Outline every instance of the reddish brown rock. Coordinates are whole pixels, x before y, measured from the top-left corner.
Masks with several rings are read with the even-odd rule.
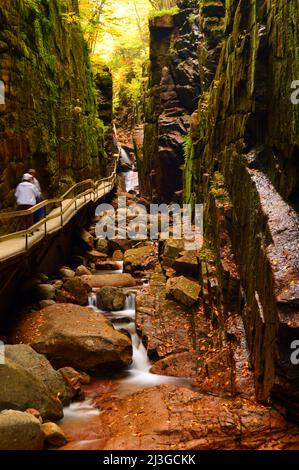
[[[91,290],[91,288],[84,283],[80,277],[76,277],[66,280],[64,283],[61,290],[59,290],[56,296],[56,301],[62,303],[70,303],[77,304],[83,306],[88,305],[88,295]]]
[[[177,377],[188,377],[188,378],[197,376],[197,366],[198,354],[195,352],[183,352],[181,353],[173,354],[156,362],[151,368],[151,372],[155,374],[162,375]]]
[[[90,270],[85,266],[83,265],[81,265],[77,267],[76,272],[76,276],[89,275],[91,275],[92,274]]]
[[[77,399],[84,400],[84,393],[82,389],[82,385],[85,384],[89,384],[90,382],[90,378],[87,374],[82,372],[78,372],[74,369],[71,367],[66,367],[59,369],[59,371],[68,385],[70,386],[73,392],[73,396],[77,398]]]
[[[112,256],[112,260],[115,261],[123,261],[123,254],[121,250],[115,250]]]
[[[280,449],[299,449],[299,436],[298,429],[287,424],[283,418],[274,410],[239,399],[235,401],[208,395],[203,395],[185,388],[169,385],[164,385],[137,393],[123,400],[114,402],[104,405],[104,410],[99,419],[99,425],[103,430],[103,435],[108,435],[103,446],[98,448],[110,450],[246,450],[267,448]]]
[[[115,262],[117,261],[112,261],[106,260],[108,261],[97,261],[95,264],[95,269],[98,271],[112,271],[121,270],[122,268],[122,264]]]
[[[132,249],[126,251],[124,255],[124,270],[128,272],[136,272],[148,270],[154,268],[157,262],[157,251],[155,246],[144,246]]]
[[[70,304],[57,304],[39,311],[34,312],[22,318],[16,326],[12,338],[15,343],[21,343],[30,344],[36,351],[46,355],[51,363],[56,367],[64,367],[68,366],[81,370],[102,371],[106,369],[126,367],[132,362],[132,347],[130,339],[125,335],[115,330],[112,325],[103,315],[94,312],[90,309]]]
[[[82,280],[85,285],[91,288],[97,288],[109,286],[116,287],[132,287],[136,286],[136,280],[129,274],[100,274],[98,275],[88,275],[90,276],[85,275],[81,277]]]
[[[197,303],[199,299],[199,295],[201,290],[201,286],[196,282],[183,276],[179,276],[181,277],[176,277],[170,278],[167,282],[166,288],[167,296],[176,300],[187,307],[191,307]]]
[[[151,357],[156,359],[163,358],[168,355],[189,351],[194,347],[193,337],[193,314],[187,311],[184,307],[173,301],[166,299],[166,295],[165,284],[166,280],[164,275],[160,274],[153,274],[149,286],[142,289],[137,293],[136,304],[137,314],[136,321],[138,330],[141,331],[143,338],[147,346],[148,352]]]

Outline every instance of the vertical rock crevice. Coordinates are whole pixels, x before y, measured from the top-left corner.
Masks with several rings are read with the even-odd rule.
[[[186,202],[205,202],[205,241],[215,253],[221,302],[226,306],[224,314],[242,313],[254,372],[257,398],[265,403],[273,399],[283,405],[290,415],[298,418],[298,399],[299,369],[291,360],[291,342],[298,337],[298,310],[299,286],[298,251],[299,225],[298,214],[290,205],[296,208],[298,183],[298,107],[291,103],[291,83],[299,76],[298,45],[299,6],[293,1],[271,0],[263,1],[232,0],[226,3],[226,13],[222,45],[220,40],[215,62],[209,63],[206,53],[200,52],[200,63],[202,92],[197,113],[193,117],[184,176],[185,198]],[[201,42],[206,44],[213,28],[209,20]],[[202,1],[202,22],[211,2]]]

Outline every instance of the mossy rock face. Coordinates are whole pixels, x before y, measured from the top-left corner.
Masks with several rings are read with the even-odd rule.
[[[222,303],[229,313],[242,313],[256,381],[256,392],[259,400],[266,401],[274,397],[284,404],[292,416],[298,418],[298,407],[293,405],[298,399],[298,371],[285,356],[294,333],[298,308],[285,291],[283,304],[278,293],[282,287],[290,284],[293,275],[292,285],[299,286],[298,271],[295,265],[296,253],[290,254],[297,225],[298,202],[299,180],[298,166],[299,146],[299,106],[291,103],[292,81],[299,77],[299,10],[297,0],[264,2],[257,0],[231,0],[226,3],[225,29],[222,33],[223,40],[217,42],[221,20],[214,16],[223,1],[201,0],[201,22],[203,38],[199,48],[200,74],[202,90],[198,108],[197,130],[192,129],[186,152],[184,185],[186,202],[204,202],[204,223],[206,243],[214,252]],[[288,262],[281,258],[282,246],[287,246]],[[299,296],[297,288],[293,295],[293,300]],[[292,212],[291,205],[297,212]]]
[[[77,181],[99,176],[100,162],[104,157],[104,142],[103,123],[98,118],[92,71],[87,48],[81,28],[74,17],[71,22],[71,12],[76,12],[76,2],[68,0],[63,3],[57,0],[2,0],[0,7],[0,78],[5,84],[5,105],[0,105],[0,171],[2,175],[1,181],[6,197],[1,199],[0,208],[14,206],[14,188],[19,183],[21,175],[31,167],[37,168],[45,197],[56,195]]]
[[[145,120],[142,158],[139,162],[139,168],[140,186],[143,193],[152,197],[156,201],[171,202],[176,192],[182,190],[182,167],[184,163],[184,138],[188,132],[190,125],[190,115],[195,111],[200,90],[199,83],[199,70],[197,56],[197,48],[200,38],[200,33],[198,19],[198,4],[194,2],[181,2],[172,11],[163,11],[150,20],[150,62],[148,72],[148,82],[147,89],[144,94],[144,110]]]
[[[157,262],[156,257],[156,249],[152,246],[142,246],[142,247],[131,249],[126,251],[124,255],[124,267],[125,271],[129,272],[133,272],[137,270],[147,270],[153,268]]]
[[[175,261],[180,255],[180,254],[184,249],[184,240],[168,239],[164,244],[162,260],[162,265],[165,267],[172,267]]]
[[[179,276],[181,277],[170,278],[167,283],[166,288],[167,297],[172,298],[176,300],[187,307],[191,307],[197,303],[200,295],[201,287],[198,283],[183,276]]]

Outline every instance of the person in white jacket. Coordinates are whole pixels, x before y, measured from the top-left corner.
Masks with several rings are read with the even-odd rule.
[[[18,210],[26,210],[30,208],[36,204],[39,197],[40,197],[40,193],[37,187],[33,183],[33,178],[28,172],[23,175],[22,181],[17,187],[15,194],[17,205]],[[32,214],[21,217],[22,224],[21,229],[24,230],[32,226],[33,224],[33,215]]]
[[[37,178],[37,173],[35,169],[30,169],[28,173],[32,176],[33,179],[32,182],[37,189],[39,193],[39,196],[37,197],[36,204],[40,203],[42,200],[42,192],[40,184]],[[34,223],[36,223],[44,217],[44,208],[40,208],[42,209],[39,209],[35,212],[33,217],[34,221]]]

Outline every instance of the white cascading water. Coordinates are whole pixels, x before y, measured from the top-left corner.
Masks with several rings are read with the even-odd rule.
[[[65,423],[69,421],[78,421],[85,420],[90,418],[95,417],[100,415],[100,410],[95,407],[92,400],[86,400],[83,402],[76,402],[72,403],[67,407],[64,408],[64,415],[63,422]]]
[[[89,307],[94,308],[92,309],[97,310],[97,297],[96,293],[92,292],[89,296]]]
[[[101,312],[108,316],[111,321],[116,320],[118,321],[114,325],[115,329],[120,330],[125,329],[130,333],[132,341],[133,351],[133,360],[131,365],[127,370],[126,376],[115,380],[120,386],[121,392],[130,392],[143,389],[148,387],[155,386],[162,384],[184,382],[184,379],[179,379],[175,377],[162,376],[154,374],[150,372],[151,367],[151,363],[148,357],[147,351],[142,341],[138,335],[136,329],[135,321],[136,315],[135,296],[134,292],[127,295],[124,311],[114,312]],[[90,306],[95,310],[100,312],[94,305],[94,294],[90,294]],[[130,318],[131,322],[127,323]],[[124,318],[124,322],[120,321]]]
[[[122,148],[121,147],[120,154],[120,160],[122,164],[130,165],[131,167],[132,163],[133,162],[131,162],[129,157],[126,151]]]

